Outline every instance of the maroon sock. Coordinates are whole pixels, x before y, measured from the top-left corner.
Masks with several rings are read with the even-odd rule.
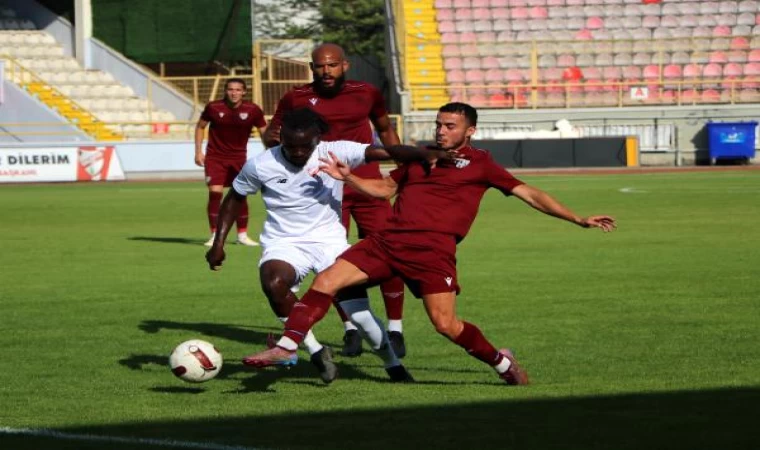
[[[387,318],[390,320],[401,320],[403,315],[404,293],[404,281],[399,277],[396,277],[384,282],[380,286],[381,291],[384,300]]]
[[[284,336],[289,338],[298,344],[302,342],[309,329],[316,323],[324,317],[332,302],[334,296],[310,289],[303,296],[300,301],[295,304],[292,309],[285,324],[285,329]]]
[[[247,200],[245,200],[241,206],[240,212],[237,218],[236,222],[236,226],[238,233],[242,233],[247,231],[248,225],[249,212]]]
[[[208,195],[207,210],[207,214],[210,228],[212,233],[216,231],[217,227],[217,221],[221,203],[222,201],[223,193],[219,192],[213,192],[209,191]]]
[[[464,327],[460,335],[455,338],[454,342],[465,349],[467,353],[485,363],[493,366],[501,362],[503,357],[493,345],[487,340],[479,329],[474,325],[463,321]]]
[[[344,323],[349,321],[348,315],[345,313],[341,307],[337,298],[333,299],[333,304],[342,322]]]

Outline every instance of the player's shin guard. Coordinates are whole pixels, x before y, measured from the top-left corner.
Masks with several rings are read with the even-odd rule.
[[[487,340],[479,329],[474,325],[467,322],[463,322],[464,326],[463,331],[453,341],[458,345],[464,348],[470,355],[491,366],[493,366],[501,362],[503,357],[495,347]]]
[[[301,300],[295,304],[285,324],[285,331],[283,336],[288,338],[297,344],[301,343],[313,325],[323,318],[332,303],[333,296],[311,289],[309,289],[303,296]]]
[[[247,198],[242,204],[239,214],[236,220],[236,226],[238,233],[244,233],[247,231],[249,218],[249,210]]]
[[[393,278],[384,282],[380,286],[381,292],[383,296],[387,317],[389,321],[400,321],[403,315],[404,293],[404,283],[402,279],[398,277]]]
[[[380,319],[371,311],[368,299],[365,298],[361,299],[353,299],[340,302],[340,305],[356,326],[364,339],[369,343],[372,348],[383,360],[386,368],[399,365],[399,362],[389,343],[388,337],[384,327]]]
[[[217,223],[218,216],[222,200],[223,194],[222,192],[213,192],[209,191],[208,195],[207,210],[207,215],[210,229],[212,233],[216,231]]]

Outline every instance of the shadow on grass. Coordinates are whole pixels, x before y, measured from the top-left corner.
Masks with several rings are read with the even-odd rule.
[[[225,324],[202,322],[181,322],[162,320],[144,320],[138,326],[139,329],[147,333],[157,333],[163,330],[183,330],[190,331],[208,338],[219,338],[253,345],[264,344],[269,333],[274,333],[277,335],[282,332],[282,328],[270,327],[257,327],[255,328],[231,324]]]
[[[715,449],[755,449],[760,435],[756,422],[760,395],[760,388],[729,389],[574,398],[504,401],[375,410],[358,410],[324,413],[307,412],[265,417],[250,416],[224,419],[208,418],[190,421],[175,421],[128,423],[111,426],[81,427],[62,429],[65,433],[162,439],[174,439],[257,448],[381,450],[397,449],[564,449],[568,450]],[[76,447],[62,447],[64,442],[41,438],[0,436],[2,448],[26,449],[31,448],[59,449],[64,448],[95,449],[103,446],[79,441]],[[119,450],[141,448],[137,445],[120,444],[107,446]]]
[[[207,241],[204,239],[195,239],[175,237],[167,237],[145,236],[132,236],[127,238],[128,240],[135,241],[143,241],[165,243],[194,245],[199,246],[205,243]]]

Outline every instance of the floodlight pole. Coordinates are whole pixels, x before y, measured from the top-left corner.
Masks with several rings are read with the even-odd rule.
[[[75,0],[75,28],[74,51],[77,60],[82,67],[86,69],[92,68],[91,49],[92,27],[92,13],[91,0]]]

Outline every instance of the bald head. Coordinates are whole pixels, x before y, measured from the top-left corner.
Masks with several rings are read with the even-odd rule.
[[[315,48],[312,53],[312,60],[310,64],[314,81],[313,85],[315,89],[320,96],[328,98],[336,96],[342,89],[345,78],[345,73],[348,69],[349,65],[345,58],[344,50],[338,45],[330,43],[325,43]]]
[[[320,60],[328,56],[338,60],[345,60],[345,53],[342,47],[336,44],[330,43],[325,43],[316,47],[312,52],[311,56],[312,62]]]

